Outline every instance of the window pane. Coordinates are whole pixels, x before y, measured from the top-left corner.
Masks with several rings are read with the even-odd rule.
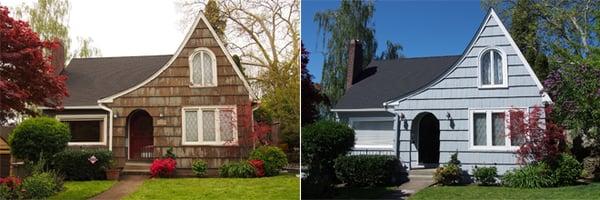
[[[486,51],[481,58],[481,81],[482,85],[487,85],[491,84],[491,80],[490,61],[490,51]]]
[[[495,146],[504,146],[505,144],[505,122],[504,113],[492,113],[492,145]]]
[[[221,110],[219,113],[220,124],[220,128],[221,140],[224,141],[232,141],[234,140],[233,135],[233,128],[235,125],[234,115],[232,110]]]
[[[202,66],[204,79],[203,84],[206,85],[214,85],[213,82],[213,61],[209,54],[205,52],[201,53],[204,54],[203,60],[203,64]]]
[[[352,123],[352,128],[356,130],[393,130],[393,126],[394,122],[392,121],[356,121]]]
[[[185,111],[185,116],[186,142],[197,142],[198,140],[198,132],[197,134],[198,129],[198,125],[197,112],[195,111]]]
[[[101,142],[101,136],[102,120],[96,121],[68,121],[66,122],[69,126],[71,133],[71,142]]]
[[[481,145],[485,146],[487,144],[486,141],[486,114],[484,113],[476,113],[473,115],[473,119],[474,125],[473,123],[474,141],[474,145],[480,146]]]
[[[496,51],[493,51],[494,58],[493,56],[494,64],[494,83],[497,84],[503,84],[503,72],[502,67],[503,69],[502,59],[501,55]]]
[[[202,76],[202,53],[197,53],[199,54],[195,54],[195,55],[192,62],[192,66],[190,66],[192,71],[192,83],[195,84],[201,84],[202,82],[201,78]]]
[[[203,130],[203,141],[216,141],[215,132],[215,113],[214,111],[204,110],[203,112],[202,110]]]

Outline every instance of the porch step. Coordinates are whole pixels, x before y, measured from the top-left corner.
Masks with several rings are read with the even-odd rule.
[[[424,180],[432,180],[435,172],[435,169],[413,169],[409,171],[409,179],[413,180],[417,179]]]
[[[128,175],[143,175],[150,174],[150,170],[151,162],[145,161],[129,161],[127,162],[126,162],[125,166],[122,171],[123,174]]]

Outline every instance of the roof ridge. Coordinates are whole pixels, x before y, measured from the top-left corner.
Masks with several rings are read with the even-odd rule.
[[[395,59],[379,60],[375,60],[373,61],[381,62],[396,61],[403,60],[407,60],[424,59],[438,58],[453,57],[458,57],[462,56],[462,54],[459,54],[455,55],[447,55],[433,56],[429,56],[411,57],[407,57]]]
[[[106,59],[123,58],[131,58],[148,57],[156,57],[167,56],[171,56],[174,54],[160,54],[158,55],[144,55],[126,56],[117,56],[99,57],[95,57],[77,58],[72,58],[75,59]]]

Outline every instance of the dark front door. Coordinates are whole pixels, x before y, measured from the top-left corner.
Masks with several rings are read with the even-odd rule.
[[[418,155],[419,163],[427,167],[437,167],[439,160],[440,137],[439,122],[437,118],[433,114],[429,113],[424,116],[420,119],[419,127],[418,140],[419,150]]]
[[[138,110],[130,115],[129,124],[129,155],[130,159],[152,159],[153,145],[153,125],[152,118],[146,111]]]

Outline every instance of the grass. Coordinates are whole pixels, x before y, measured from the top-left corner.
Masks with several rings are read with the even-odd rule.
[[[363,188],[352,187],[348,187],[336,188],[334,194],[333,199],[376,199],[389,198],[390,196],[394,196],[394,194],[398,194],[398,190],[393,187],[386,187],[381,186],[377,187]]]
[[[526,189],[492,186],[474,186],[476,185],[462,186],[430,187],[420,191],[410,198],[411,200],[428,199],[600,199],[600,183],[590,183],[592,184],[573,186],[552,188],[532,189]]]
[[[78,200],[83,200],[88,199],[97,195],[109,189],[116,181],[101,180],[99,181],[69,181],[65,182],[65,190],[49,198],[51,200],[55,199],[57,200],[61,199]]]
[[[299,190],[300,179],[292,174],[283,174],[275,177],[253,178],[181,178],[159,179],[152,179],[146,180],[140,188],[135,192],[124,199],[221,199],[299,199]]]

